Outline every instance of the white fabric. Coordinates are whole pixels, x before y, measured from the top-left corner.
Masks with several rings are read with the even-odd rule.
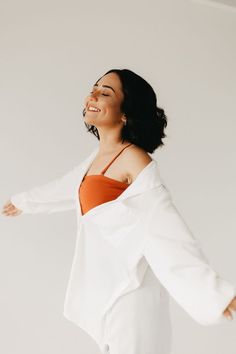
[[[171,336],[172,332],[170,315],[169,310],[169,297],[167,291],[161,286],[149,265],[146,269],[142,282],[138,288],[125,294],[119,298],[107,313],[106,319],[103,354],[119,354],[123,353],[134,354],[169,354],[171,351]]]
[[[202,325],[218,324],[226,320],[222,313],[236,294],[236,287],[224,279],[215,271],[211,267],[201,248],[200,243],[194,236],[173,203],[170,193],[160,175],[157,162],[154,158],[139,174],[133,183],[116,199],[97,206],[82,215],[78,195],[79,186],[85,174],[89,168],[98,151],[98,146],[85,160],[61,178],[25,192],[16,194],[11,197],[11,202],[26,213],[51,213],[75,208],[77,215],[77,236],[74,255],[64,303],[64,316],[88,333],[97,343],[103,352],[106,348],[106,324],[109,312],[128,292],[136,293],[141,286],[149,266],[156,278],[156,285],[162,292],[167,291],[173,298],[193,319]],[[161,331],[157,333],[159,340],[163,341],[158,348],[164,348],[164,343],[169,326],[164,326],[162,317],[156,316],[156,327]],[[162,311],[168,312],[167,301],[165,307],[162,303]],[[156,354],[163,354],[163,351],[157,349]],[[158,298],[156,304],[158,314]]]

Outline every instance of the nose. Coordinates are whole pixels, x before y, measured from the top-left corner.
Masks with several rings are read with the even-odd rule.
[[[91,92],[89,96],[91,100],[92,99],[97,99],[97,95],[96,90],[95,92]]]
[[[97,99],[97,96],[96,91],[95,93],[91,93],[87,96],[86,100],[86,104],[88,104],[90,102],[95,101],[96,103]]]

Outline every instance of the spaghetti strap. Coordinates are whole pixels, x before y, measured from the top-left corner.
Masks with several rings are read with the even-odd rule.
[[[110,166],[115,159],[121,154],[123,150],[127,148],[129,146],[133,144],[131,143],[127,145],[110,161],[110,162],[101,172],[102,176]]]

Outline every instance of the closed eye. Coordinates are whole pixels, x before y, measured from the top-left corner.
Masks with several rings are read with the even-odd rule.
[[[110,96],[111,95],[105,94],[103,93],[102,95],[106,96]],[[92,94],[94,92],[89,92]]]

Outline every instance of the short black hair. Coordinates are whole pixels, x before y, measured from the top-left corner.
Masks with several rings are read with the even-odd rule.
[[[164,131],[167,125],[167,118],[163,108],[157,106],[157,100],[155,92],[149,83],[139,75],[128,69],[111,69],[105,73],[102,77],[113,72],[119,76],[122,86],[124,98],[121,104],[121,111],[127,116],[126,125],[122,126],[121,134],[122,142],[125,140],[130,142],[142,148],[147,152],[152,153],[160,146],[164,145],[162,139],[167,136]],[[100,139],[98,131],[96,127],[85,122],[84,123],[88,132],[90,132]]]

